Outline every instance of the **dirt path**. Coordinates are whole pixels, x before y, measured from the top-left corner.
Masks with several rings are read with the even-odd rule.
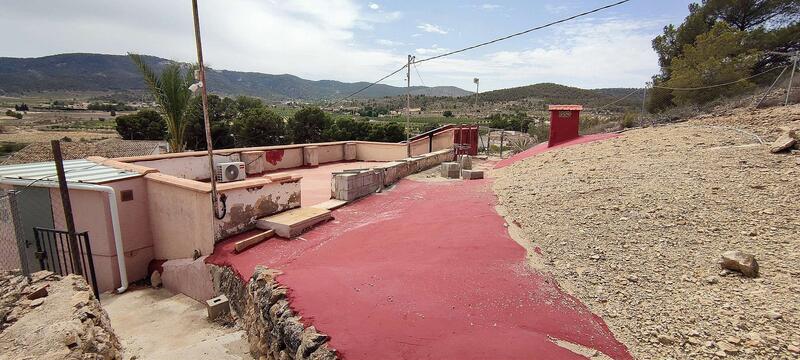
[[[175,295],[164,289],[157,290],[145,288],[136,290],[131,290],[121,295],[105,295],[101,300],[104,308],[109,314],[112,327],[121,340],[126,359],[223,359],[228,360],[251,359],[247,342],[242,331],[224,327],[206,320],[206,311],[203,305],[181,294]]]
[[[800,258],[800,220],[800,156],[771,154],[748,133],[756,133],[769,142],[781,125],[800,121],[800,106],[749,113],[735,112],[718,117],[710,116],[680,124],[626,132],[622,137],[543,153],[496,172],[495,189],[510,221],[520,224],[526,237],[542,250],[546,270],[608,323],[613,332],[623,340],[637,358],[717,358],[721,357],[795,359],[800,351],[800,272],[795,260]],[[761,276],[755,280],[721,272],[717,262],[722,251],[739,250],[754,254],[761,267]]]

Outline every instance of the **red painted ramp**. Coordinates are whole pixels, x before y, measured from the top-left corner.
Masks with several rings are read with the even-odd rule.
[[[494,167],[496,170],[510,165],[514,163],[553,149],[555,149],[585,143],[617,137],[621,135],[614,133],[602,133],[600,134],[584,135],[572,140],[567,141],[551,147],[550,148],[546,142],[537,145],[529,149],[497,162]]]
[[[495,199],[488,180],[444,182],[419,182],[403,180],[391,191],[369,197],[334,212],[335,220],[291,241],[270,240],[234,257],[220,247],[210,262],[233,265],[244,277],[250,276],[254,265],[259,263],[283,270],[278,280],[289,287],[292,307],[309,323],[331,336],[331,344],[347,359],[580,359],[584,357],[556,345],[552,339],[560,339],[598,350],[615,359],[631,359],[625,347],[617,341],[601,319],[575,299],[561,291],[551,277],[530,270],[524,265],[526,252],[508,236],[503,219],[494,211]]]

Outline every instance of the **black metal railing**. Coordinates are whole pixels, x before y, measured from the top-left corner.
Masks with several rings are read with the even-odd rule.
[[[73,256],[69,233],[66,231],[36,227],[34,227],[34,231],[36,244],[36,257],[42,270],[48,270],[63,276],[69,274],[81,274],[92,287],[95,296],[99,301],[99,293],[89,239],[88,232],[76,233],[77,247],[74,247],[80,256]],[[76,258],[79,263],[76,264]]]

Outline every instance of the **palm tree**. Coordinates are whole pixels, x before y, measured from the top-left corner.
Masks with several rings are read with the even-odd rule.
[[[138,68],[142,75],[149,90],[156,101],[158,110],[163,114],[166,121],[168,133],[168,143],[172,152],[182,152],[185,148],[185,136],[187,124],[186,113],[193,95],[189,87],[195,82],[193,65],[187,71],[183,71],[178,63],[171,63],[164,68],[161,74],[156,74],[145,62],[141,55],[133,53],[127,54]]]

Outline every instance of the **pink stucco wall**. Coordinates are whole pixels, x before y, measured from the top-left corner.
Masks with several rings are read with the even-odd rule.
[[[76,229],[79,232],[88,231],[98,284],[100,291],[113,290],[121,285],[109,203],[106,193],[97,191],[79,190],[70,190],[70,197]],[[115,189],[117,198],[123,246],[128,279],[131,282],[147,277],[147,266],[153,258],[153,243],[148,216],[146,183],[142,177],[105,184]],[[66,230],[63,207],[58,189],[52,188],[50,193],[55,229]],[[120,194],[123,190],[133,190],[133,201],[121,201]]]

